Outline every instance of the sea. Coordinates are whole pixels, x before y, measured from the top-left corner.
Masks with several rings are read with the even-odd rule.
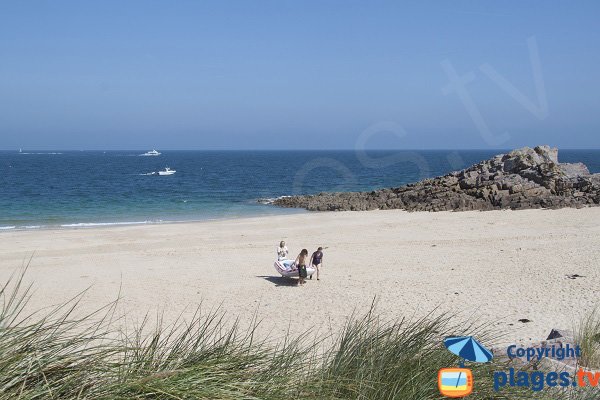
[[[410,150],[346,151],[162,151],[160,156],[142,156],[140,151],[22,151],[0,151],[0,231],[53,228],[76,228],[98,226],[198,221],[305,212],[303,210],[279,208],[269,204],[276,197],[332,191],[362,191],[397,186],[459,170],[503,152],[496,150],[454,150],[414,151]],[[560,150],[559,162],[584,162],[592,173],[600,172],[600,150]],[[168,167],[177,171],[166,177],[155,173]]]

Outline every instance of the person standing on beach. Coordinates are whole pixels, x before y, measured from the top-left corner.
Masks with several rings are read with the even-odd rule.
[[[281,260],[287,258],[289,252],[287,247],[285,241],[281,241],[277,250],[278,260]]]
[[[305,278],[307,277],[306,260],[307,256],[308,258],[308,251],[307,249],[303,249],[297,257],[295,261],[298,270],[299,278],[299,285],[303,285],[305,282]]]
[[[320,267],[322,267],[323,256],[322,247],[318,247],[317,251],[313,252],[310,259],[310,264],[316,268],[317,276],[317,280],[320,280]],[[312,276],[311,274],[311,278],[312,280]]]

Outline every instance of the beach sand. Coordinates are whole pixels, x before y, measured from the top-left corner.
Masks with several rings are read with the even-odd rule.
[[[419,317],[436,309],[436,313],[453,312],[461,318],[488,322],[495,333],[504,335],[499,343],[544,339],[552,328],[571,329],[581,316],[600,303],[600,208],[578,209],[470,212],[410,213],[396,210],[363,212],[311,213],[191,223],[75,229],[1,232],[0,237],[0,278],[3,282],[33,256],[25,281],[33,282],[35,292],[28,305],[30,311],[61,303],[88,289],[80,305],[82,311],[94,310],[116,299],[120,292],[120,311],[128,316],[119,323],[136,324],[148,313],[164,312],[166,321],[191,316],[201,301],[204,310],[219,307],[232,319],[238,317],[246,325],[255,316],[261,323],[257,331],[262,337],[282,338],[288,330],[295,335],[312,328],[310,334],[319,337],[338,330],[353,312],[362,315],[376,298],[376,312],[384,318]],[[326,246],[322,280],[311,279],[303,288],[293,285],[294,281],[279,278],[273,267],[276,245],[284,239],[294,257],[303,247],[313,252],[319,245]],[[565,277],[573,274],[583,275],[575,280]],[[529,323],[518,322],[523,318],[530,319]]]

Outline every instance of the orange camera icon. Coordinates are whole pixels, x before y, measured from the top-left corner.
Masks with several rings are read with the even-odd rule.
[[[472,370],[465,368],[444,368],[439,370],[438,375],[438,387],[441,394],[447,397],[458,398],[468,396],[473,391],[473,381]]]

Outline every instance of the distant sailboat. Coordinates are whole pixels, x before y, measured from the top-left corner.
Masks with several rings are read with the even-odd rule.
[[[19,153],[22,153],[22,148],[20,148],[19,151]]]

